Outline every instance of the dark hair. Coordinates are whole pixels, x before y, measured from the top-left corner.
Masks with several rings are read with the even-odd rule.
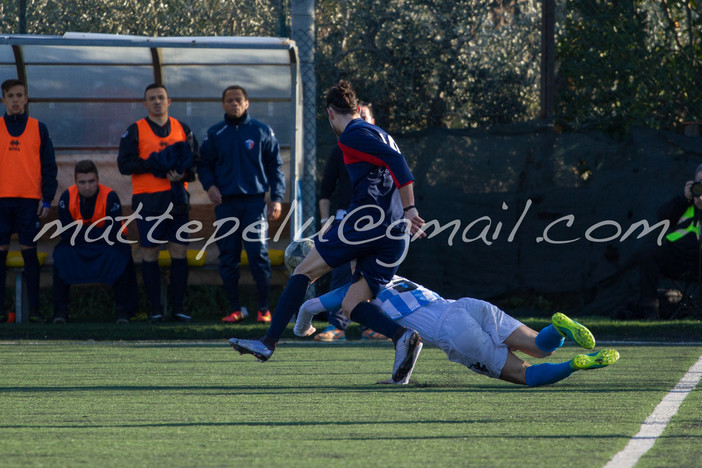
[[[74,169],[74,178],[78,174],[87,174],[94,173],[98,176],[98,170],[95,164],[92,160],[82,160],[77,162]]]
[[[144,93],[144,98],[146,98],[146,92],[149,90],[154,89],[158,89],[163,88],[166,92],[167,97],[168,95],[168,91],[166,87],[163,84],[159,83],[151,83],[145,88]]]
[[[352,114],[358,112],[358,101],[355,92],[348,81],[340,80],[338,84],[328,90],[326,94],[326,107],[331,108],[336,112],[343,114]]]
[[[248,102],[248,96],[247,92],[242,86],[238,85],[231,85],[224,89],[223,93],[222,94],[222,101],[224,101],[226,93],[231,90],[240,90],[244,96],[244,97]]]
[[[6,92],[11,88],[15,86],[22,86],[25,90],[25,94],[26,92],[26,87],[25,83],[21,80],[17,79],[9,79],[5,81],[0,86],[2,90],[2,96],[4,97]]]

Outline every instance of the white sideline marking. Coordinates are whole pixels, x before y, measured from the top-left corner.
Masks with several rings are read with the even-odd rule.
[[[677,413],[680,406],[689,393],[695,388],[702,378],[702,355],[698,360],[663,399],[643,423],[639,432],[629,441],[627,445],[606,464],[604,468],[626,468],[633,467],[646,452],[652,448],[657,439],[663,432],[673,416]]]

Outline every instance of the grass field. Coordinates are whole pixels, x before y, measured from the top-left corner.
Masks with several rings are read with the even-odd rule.
[[[702,345],[615,345],[621,354],[620,362],[606,369],[582,371],[555,385],[533,389],[486,378],[448,361],[439,349],[425,347],[409,386],[381,386],[373,383],[390,375],[394,350],[390,344],[357,343],[317,345],[307,342],[284,342],[270,361],[262,365],[250,356],[238,356],[223,340],[203,342],[114,342],[0,341],[0,363],[4,372],[0,388],[0,465],[5,466],[421,466],[602,466],[637,433],[644,420],[702,353]],[[701,388],[692,391],[654,448],[643,457],[639,466],[700,466],[702,458]],[[553,363],[569,359],[580,350],[567,345],[549,360]]]

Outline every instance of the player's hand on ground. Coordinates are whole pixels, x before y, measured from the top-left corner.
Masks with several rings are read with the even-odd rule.
[[[207,191],[208,196],[212,203],[216,205],[220,205],[222,202],[222,197],[218,187],[212,185]]]
[[[404,215],[406,220],[408,220],[410,224],[410,234],[419,238],[426,237],[426,232],[421,231],[421,227],[426,223],[418,214],[418,210],[414,207],[406,211]]]

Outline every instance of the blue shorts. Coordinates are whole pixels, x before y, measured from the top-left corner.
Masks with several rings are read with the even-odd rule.
[[[370,231],[360,232],[353,229],[352,223],[340,223],[333,226],[320,240],[319,236],[314,238],[316,248],[320,255],[330,267],[334,268],[356,259],[356,269],[352,281],[357,281],[361,275],[365,278],[374,296],[390,281],[396,272],[409,246],[409,234],[387,236],[386,227],[380,227]],[[339,227],[344,228],[343,232],[339,232]]]
[[[0,198],[0,245],[6,245],[10,243],[12,233],[18,233],[19,240],[19,244],[25,246],[36,246],[34,238],[38,233],[40,229],[40,223],[37,213],[40,200],[24,198]]]
[[[141,213],[141,218],[137,218],[136,221],[139,233],[139,242],[142,247],[159,247],[164,244],[155,241],[165,241],[172,242],[184,245],[188,244],[189,235],[186,230],[181,232],[176,236],[180,228],[189,222],[189,216],[187,212],[179,214],[171,213],[172,219],[157,219],[147,220],[147,218],[163,215],[160,213]]]

